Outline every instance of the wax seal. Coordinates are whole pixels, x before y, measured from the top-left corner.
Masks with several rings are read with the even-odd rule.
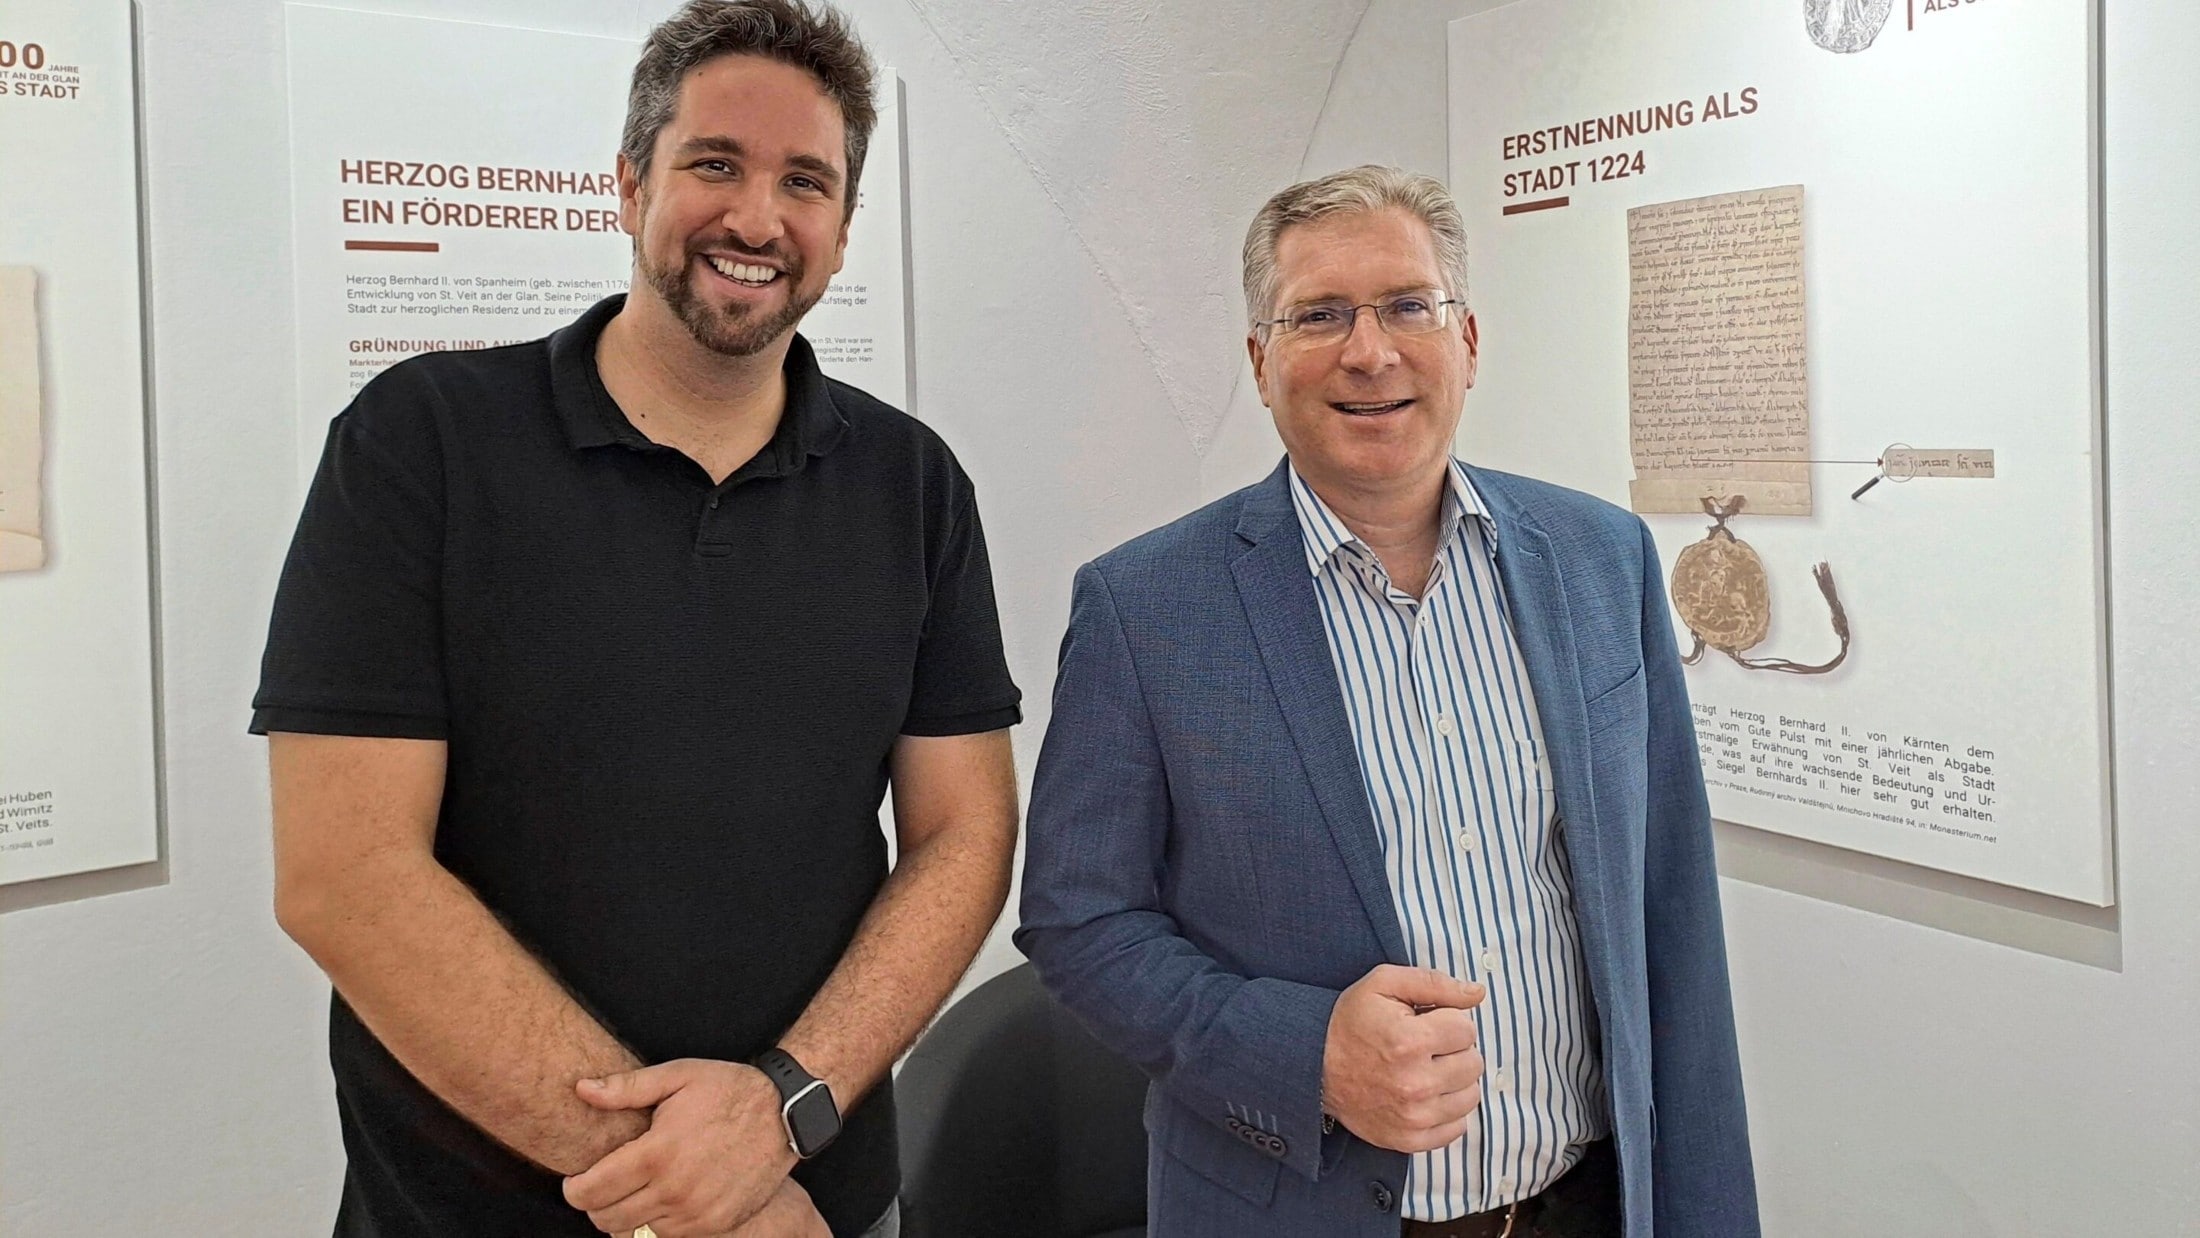
[[[1803,665],[1783,659],[1758,659],[1745,656],[1769,634],[1771,619],[1769,577],[1756,550],[1733,534],[1727,522],[1745,507],[1741,495],[1722,500],[1706,497],[1701,502],[1715,522],[1705,538],[1683,549],[1675,560],[1669,587],[1674,606],[1695,639],[1693,650],[1683,658],[1684,664],[1696,665],[1707,647],[1726,653],[1744,668],[1798,674],[1824,674],[1841,665],[1850,649],[1850,636],[1846,613],[1836,592],[1830,566],[1823,562],[1815,566],[1813,575],[1828,603],[1840,648],[1834,659],[1819,665]]]
[[[1804,0],[1805,26],[1812,41],[1819,47],[1830,52],[1852,54],[1869,48],[1884,28],[1892,13],[1893,0]]]

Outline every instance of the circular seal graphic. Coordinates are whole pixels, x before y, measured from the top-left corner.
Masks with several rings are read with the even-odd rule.
[[[1818,47],[1831,52],[1847,54],[1863,51],[1871,46],[1891,16],[1894,0],[1804,0],[1805,25],[1810,38]]]
[[[1763,563],[1749,543],[1736,539],[1726,523],[1745,508],[1742,495],[1722,499],[1704,497],[1701,504],[1715,522],[1704,540],[1685,547],[1677,557],[1668,582],[1673,604],[1694,639],[1694,648],[1680,659],[1684,665],[1695,666],[1709,648],[1725,653],[1745,669],[1805,675],[1825,674],[1841,666],[1850,651],[1851,635],[1846,612],[1838,596],[1829,563],[1820,562],[1812,574],[1825,599],[1840,649],[1830,661],[1810,666],[1782,658],[1753,658],[1745,655],[1767,637],[1771,620],[1769,581]]]
[[[1769,582],[1761,561],[1749,544],[1734,538],[1722,518],[1706,538],[1681,550],[1671,575],[1670,590],[1676,607],[1687,627],[1709,647],[1738,656],[1764,641],[1770,626]]]

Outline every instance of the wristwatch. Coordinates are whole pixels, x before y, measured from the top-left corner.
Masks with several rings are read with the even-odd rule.
[[[775,1047],[756,1057],[751,1064],[769,1078],[778,1090],[782,1102],[781,1114],[789,1145],[799,1158],[809,1160],[825,1150],[841,1132],[841,1118],[837,1104],[828,1086],[810,1073],[786,1051]]]

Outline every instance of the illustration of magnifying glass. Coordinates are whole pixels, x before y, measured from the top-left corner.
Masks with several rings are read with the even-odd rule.
[[[1908,443],[1896,442],[1884,449],[1877,462],[1880,471],[1853,492],[1851,496],[1852,500],[1860,499],[1863,495],[1884,480],[1890,480],[1900,484],[1916,477],[1914,449]]]

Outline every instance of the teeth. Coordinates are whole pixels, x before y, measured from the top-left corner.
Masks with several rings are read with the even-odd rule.
[[[1349,411],[1376,411],[1391,408],[1403,403],[1403,401],[1390,401],[1378,403],[1340,403],[1338,406]]]
[[[710,256],[707,261],[720,273],[744,283],[760,285],[768,283],[780,273],[768,266],[738,263]]]

